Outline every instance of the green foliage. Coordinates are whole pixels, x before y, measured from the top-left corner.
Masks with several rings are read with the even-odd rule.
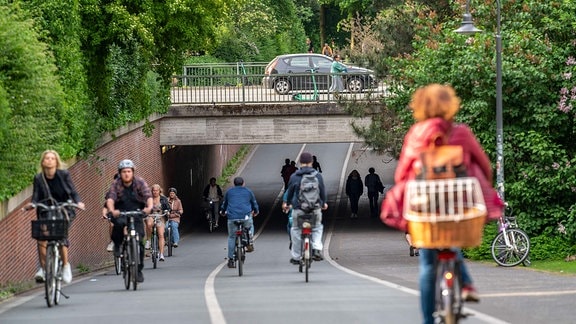
[[[40,153],[47,148],[52,148],[62,152],[64,157],[68,157],[76,152],[66,141],[66,109],[67,105],[64,92],[56,75],[57,68],[50,52],[38,39],[39,35],[34,25],[25,12],[16,7],[0,6],[0,40],[0,66],[4,67],[0,71],[0,111],[3,115],[0,129],[5,130],[0,140],[0,183],[4,183],[0,189],[0,200],[10,197],[29,184],[35,171]]]
[[[231,181],[230,177],[232,177],[237,171],[239,167],[244,160],[246,156],[251,150],[251,145],[242,145],[240,149],[236,153],[228,162],[222,171],[222,173],[217,180],[217,184],[223,187],[227,186]]]
[[[548,251],[563,251],[576,243],[576,222],[572,196],[576,191],[574,161],[576,150],[572,143],[576,142],[573,106],[576,92],[574,77],[576,70],[576,37],[574,33],[576,4],[568,1],[543,2],[539,1],[501,1],[503,17],[501,26],[502,56],[505,188],[507,201],[515,207],[519,222],[539,247],[535,247],[535,258],[549,257]],[[394,10],[409,13],[414,17],[412,46],[413,52],[400,56],[385,58],[384,64],[390,77],[390,95],[383,100],[388,111],[383,118],[396,119],[395,126],[378,131],[379,119],[373,119],[377,125],[363,135],[369,143],[377,142],[373,137],[392,138],[399,135],[397,129],[407,129],[412,123],[406,110],[411,95],[416,88],[432,83],[451,84],[462,100],[462,107],[456,121],[468,123],[491,158],[495,160],[495,132],[496,71],[495,52],[496,4],[492,2],[472,2],[475,25],[486,32],[470,36],[455,34],[454,30],[460,25],[464,1],[453,4],[452,10],[444,7],[441,15],[424,5],[413,6],[408,3]],[[568,234],[564,240],[551,240],[559,223],[564,225]],[[389,15],[382,21],[389,31],[393,21]],[[392,147],[390,152],[398,152]]]

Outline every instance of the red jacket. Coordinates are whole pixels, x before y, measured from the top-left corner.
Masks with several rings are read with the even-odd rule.
[[[419,152],[428,147],[433,136],[438,133],[448,133],[448,144],[463,146],[464,160],[469,176],[478,178],[482,189],[488,212],[488,219],[495,219],[501,216],[503,204],[492,185],[492,173],[490,161],[473,133],[467,125],[448,122],[440,118],[433,118],[414,124],[410,129],[405,137],[401,153],[395,173],[395,185],[387,193],[381,208],[381,219],[386,225],[406,231],[406,221],[402,215],[404,193],[406,182],[415,178],[415,164],[419,162]]]

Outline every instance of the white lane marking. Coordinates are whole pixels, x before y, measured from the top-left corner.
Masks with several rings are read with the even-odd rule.
[[[334,229],[335,223],[334,219],[338,219],[338,209],[335,209],[333,216],[333,220],[326,235],[323,251],[324,257],[331,265],[340,270],[351,275],[371,281],[390,288],[396,289],[415,296],[419,296],[419,291],[406,287],[384,280],[357,272],[342,266],[330,258],[329,249],[332,234]],[[343,165],[339,186],[336,198],[336,203],[340,202],[342,190],[346,176],[347,167],[351,154],[354,143],[350,143],[349,149]],[[478,319],[491,324],[509,324],[509,323],[480,312],[468,308],[464,308],[464,312],[472,314]]]
[[[215,276],[219,273],[226,263],[227,262],[223,262],[212,271],[205,282],[204,293],[206,305],[209,313],[211,323],[216,324],[225,324],[226,322],[224,315],[220,306],[215,292],[214,284]]]
[[[481,293],[481,297],[491,297],[495,298],[500,297],[535,297],[548,296],[563,295],[576,294],[576,290],[569,290],[565,291],[554,291],[532,292],[520,292],[504,293],[482,294]]]
[[[210,274],[206,280],[204,288],[204,295],[206,304],[212,324],[226,324],[226,320],[217,298],[214,286],[215,279],[217,275],[227,263],[226,261],[216,267]],[[271,208],[258,232],[254,236],[254,240],[256,240],[262,232],[271,217],[273,211]],[[247,158],[246,161],[236,173],[236,175],[241,173],[254,154],[257,148],[257,146]],[[272,205],[275,206],[281,198],[283,194],[283,185]],[[306,146],[304,143],[297,156],[297,159],[303,151]]]

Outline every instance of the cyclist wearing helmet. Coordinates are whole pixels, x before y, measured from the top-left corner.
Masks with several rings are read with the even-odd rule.
[[[181,200],[177,196],[177,190],[174,188],[169,188],[169,195],[168,200],[170,207],[170,211],[168,220],[167,225],[171,227],[172,234],[172,238],[173,242],[169,242],[170,245],[171,243],[174,247],[178,247],[179,239],[179,233],[178,229],[181,216],[183,214],[183,210]]]
[[[114,243],[114,252],[115,256],[119,256],[123,237],[123,230],[127,223],[126,217],[120,217],[120,211],[130,211],[141,210],[145,214],[149,214],[153,206],[153,201],[151,191],[146,182],[141,178],[134,175],[134,163],[130,160],[123,160],[119,163],[118,170],[120,177],[113,182],[107,195],[106,205],[113,217],[112,221],[114,225],[111,238]],[[143,244],[144,232],[144,226],[142,218],[136,216],[135,221],[135,226],[138,233],[141,238],[140,243]],[[142,271],[144,258],[144,245],[140,249],[140,263],[138,269],[137,282],[144,282]]]

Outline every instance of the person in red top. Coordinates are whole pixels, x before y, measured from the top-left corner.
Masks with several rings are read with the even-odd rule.
[[[488,213],[488,219],[496,219],[502,214],[503,204],[496,192],[492,187],[492,172],[489,159],[471,130],[467,125],[453,122],[454,117],[460,108],[460,101],[452,87],[438,84],[432,84],[419,89],[414,93],[410,106],[413,111],[413,116],[417,122],[411,127],[405,137],[401,153],[395,173],[395,184],[387,193],[383,202],[380,216],[383,222],[389,226],[406,231],[407,224],[402,214],[405,187],[408,180],[416,179],[416,171],[420,166],[419,152],[428,147],[434,135],[440,132],[447,134],[449,145],[462,145],[464,152],[464,162],[469,176],[478,178],[482,189]],[[421,307],[425,323],[433,323],[434,299],[434,262],[437,250],[429,249],[419,249]],[[462,263],[463,291],[463,298],[467,301],[478,301],[479,299],[464,263]]]

